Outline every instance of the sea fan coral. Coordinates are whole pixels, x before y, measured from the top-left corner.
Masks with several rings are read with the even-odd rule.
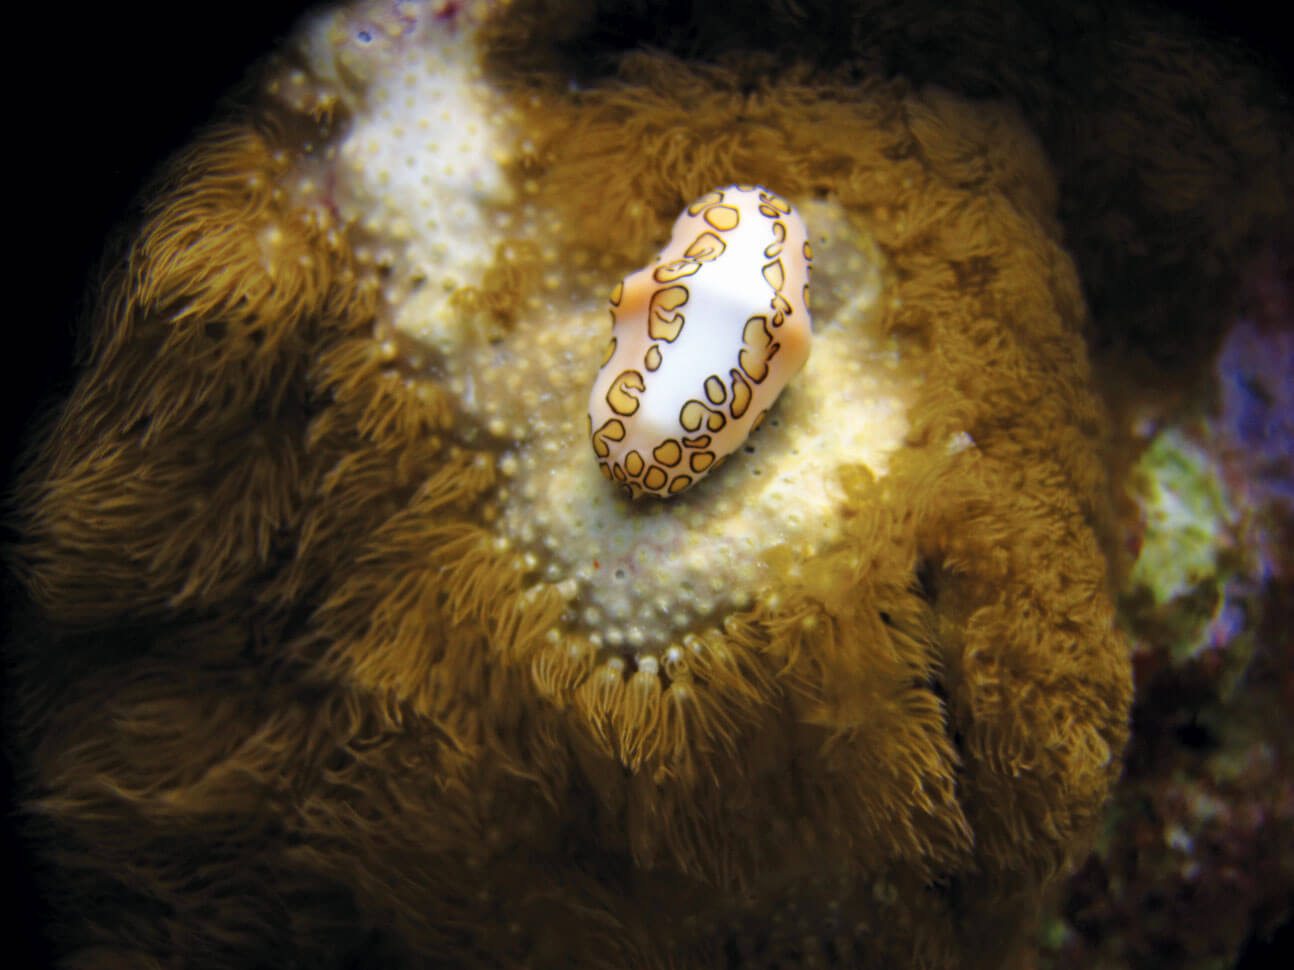
[[[1102,454],[1107,418],[1090,385],[1079,278],[1060,241],[1056,183],[1042,147],[1017,109],[897,78],[856,52],[855,77],[820,66],[824,35],[775,3],[795,57],[777,60],[756,44],[708,57],[606,49],[612,72],[569,65],[572,36],[600,37],[610,15],[591,5],[358,4],[311,18],[261,71],[245,105],[171,163],[124,258],[110,269],[96,303],[89,360],[21,482],[18,569],[37,617],[23,634],[18,712],[32,832],[48,853],[68,964],[341,965],[355,953],[379,965],[676,966],[748,965],[1001,966],[1021,956],[1042,889],[1084,852],[1119,766],[1131,696],[1129,656],[1115,627],[1107,559],[1111,512]],[[806,219],[814,258],[814,353],[739,457],[667,503],[636,503],[606,487],[588,446],[587,397],[605,347],[605,293],[663,243],[677,211],[712,188],[733,184],[774,186]]]

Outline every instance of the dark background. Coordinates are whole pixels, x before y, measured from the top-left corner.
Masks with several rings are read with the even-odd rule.
[[[33,417],[64,392],[71,380],[74,330],[91,293],[88,284],[110,230],[124,218],[142,182],[214,112],[223,93],[238,84],[255,58],[278,44],[308,5],[300,2],[233,0],[199,17],[196,5],[144,3],[55,8],[50,22],[26,25],[11,18],[8,26],[9,128],[5,141],[17,213],[8,223],[15,253],[7,280],[6,348],[3,354],[2,454],[6,481]],[[0,808],[5,820],[1,866],[8,882],[4,954],[8,966],[42,967],[49,961],[39,931],[43,908],[31,881],[30,861],[12,830],[11,772],[6,758],[0,766]],[[1282,5],[1258,1],[1178,0],[1167,5],[1196,15],[1208,34],[1240,39],[1279,71],[1290,91],[1292,55]],[[1243,966],[1264,967],[1273,949],[1255,944]],[[14,590],[6,572],[2,588],[8,600]]]

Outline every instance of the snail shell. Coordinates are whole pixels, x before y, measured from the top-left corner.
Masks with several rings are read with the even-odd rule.
[[[589,435],[603,476],[621,485],[631,497],[678,495],[713,471],[756,430],[786,385],[808,358],[812,334],[809,306],[810,245],[802,218],[786,201],[763,187],[734,185],[710,191],[687,207],[674,224],[670,240],[653,264],[629,275],[611,293],[612,335],[589,399]]]

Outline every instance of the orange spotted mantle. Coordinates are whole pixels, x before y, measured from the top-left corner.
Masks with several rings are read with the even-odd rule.
[[[786,201],[760,186],[736,185],[711,191],[692,203],[675,222],[669,242],[653,264],[626,277],[611,293],[612,334],[590,395],[588,432],[601,472],[632,497],[677,495],[714,470],[757,429],[787,383],[808,359],[812,334],[809,307],[810,246],[803,221]]]

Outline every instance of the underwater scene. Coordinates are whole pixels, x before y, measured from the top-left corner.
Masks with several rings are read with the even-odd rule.
[[[32,200],[67,189],[61,208],[33,219],[51,300],[22,376],[32,391],[9,413],[14,461],[5,503],[4,727],[13,938],[30,942],[29,965],[77,968],[1187,968],[1263,968],[1291,941],[1294,877],[1294,119],[1280,43],[1243,33],[1245,10],[1126,2],[813,0],[354,0],[266,7],[238,41],[240,6],[204,39],[154,14],[100,12],[64,59],[102,106],[68,127],[60,100],[38,101],[28,132],[66,150],[33,182]],[[184,91],[185,48],[216,72],[207,93]],[[168,108],[187,97],[199,110],[165,129]]]

